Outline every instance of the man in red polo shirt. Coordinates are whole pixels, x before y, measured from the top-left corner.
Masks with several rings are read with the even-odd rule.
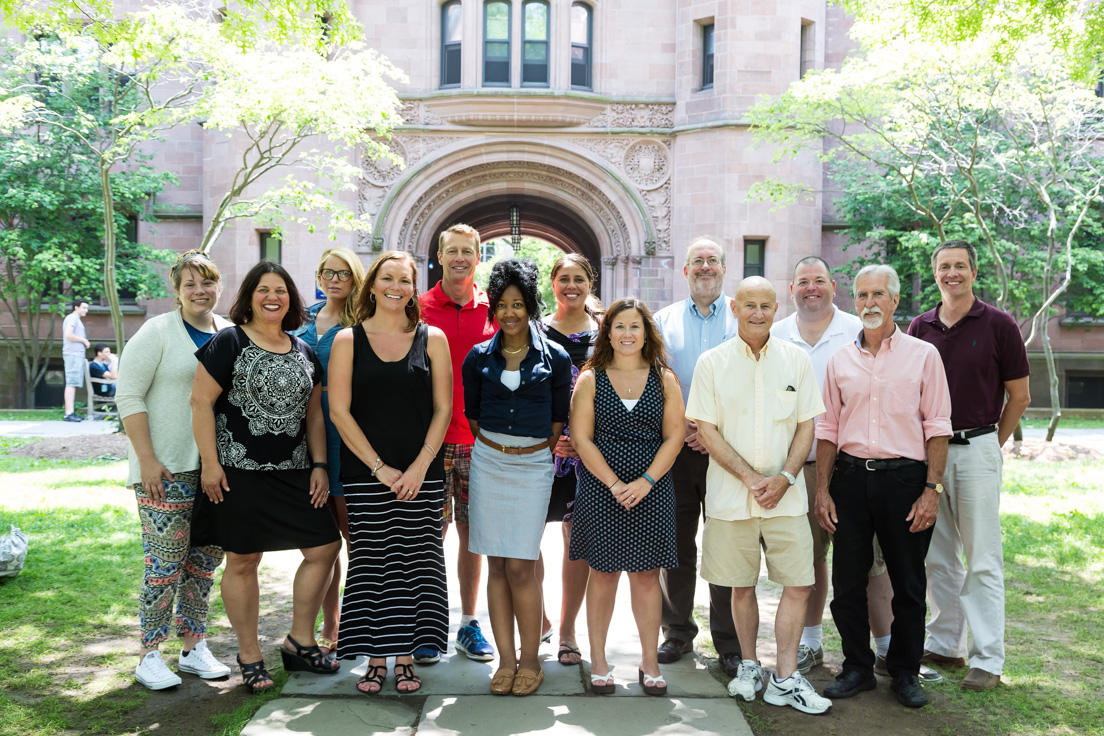
[[[1029,404],[1029,365],[1023,339],[1016,322],[1006,313],[977,299],[972,290],[978,271],[976,250],[966,241],[954,240],[941,243],[932,254],[934,276],[942,298],[941,304],[912,320],[908,333],[936,346],[943,360],[951,397],[953,429],[939,505],[939,517],[927,556],[928,597],[931,613],[922,662],[963,668],[968,652],[970,669],[960,686],[968,690],[990,690],[1000,682],[1004,660],[1004,577],[999,502],[1002,480],[1002,448]],[[972,636],[967,652],[967,626]]]
[[[485,639],[474,616],[480,580],[482,557],[468,551],[468,487],[472,448],[474,440],[464,413],[464,397],[461,366],[472,347],[491,338],[495,332],[494,324],[488,321],[488,296],[475,282],[475,270],[480,261],[481,240],[478,232],[468,225],[456,224],[443,231],[439,238],[438,258],[443,272],[441,281],[420,296],[422,317],[427,324],[440,328],[448,339],[453,368],[453,413],[444,441],[444,459],[448,497],[444,506],[443,530],[447,532],[449,522],[454,518],[459,538],[458,573],[462,616],[456,639],[456,649],[475,661],[488,661],[494,658],[494,649]],[[440,660],[440,653],[425,646],[414,653],[414,662],[430,665]]]

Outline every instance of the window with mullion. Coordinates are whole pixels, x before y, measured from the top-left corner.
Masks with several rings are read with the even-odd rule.
[[[484,4],[484,41],[483,82],[484,86],[510,86],[511,9],[509,2],[491,1]]]
[[[571,87],[579,89],[592,90],[592,11],[589,5],[579,2],[574,2],[571,7],[571,22],[570,26],[571,44]]]
[[[549,4],[543,0],[527,0],[523,5],[523,27],[522,86],[549,86]]]
[[[765,251],[766,241],[763,239],[744,239],[743,277],[746,278],[753,276],[764,276],[765,272]]]
[[[461,82],[462,28],[462,9],[460,0],[452,0],[442,5],[441,42],[441,87],[458,86]]]

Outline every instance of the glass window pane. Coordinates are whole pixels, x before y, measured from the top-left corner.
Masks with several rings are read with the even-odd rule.
[[[547,43],[534,43],[528,42],[524,44],[524,60],[527,62],[546,62],[548,55]]]
[[[444,31],[443,35],[445,43],[453,43],[461,41],[461,28],[462,10],[459,3],[455,3],[448,6],[445,12]]]
[[[485,57],[488,59],[508,59],[509,55],[509,44],[500,42],[488,42],[485,47]]]
[[[714,54],[714,25],[711,24],[704,27],[704,37],[703,41],[704,49],[704,53],[709,54]]]
[[[524,39],[529,40],[548,40],[548,7],[541,2],[527,2],[524,7]]]
[[[574,3],[571,9],[571,43],[577,44],[590,45],[589,30],[589,19],[590,11],[588,7],[579,3]]]
[[[509,7],[507,3],[501,2],[494,2],[486,4],[486,39],[493,40],[509,40]]]

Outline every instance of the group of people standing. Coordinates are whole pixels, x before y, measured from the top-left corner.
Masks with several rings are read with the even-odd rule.
[[[246,275],[226,322],[213,314],[222,288],[218,269],[202,252],[184,253],[171,270],[180,308],[147,321],[121,356],[117,402],[132,445],[130,480],[139,504],[146,564],[140,599],[142,645],[136,678],[154,690],[180,683],[156,650],[174,627],[184,642],[177,669],[210,678],[230,674],[204,644],[207,602],[215,570],[226,556],[221,595],[236,636],[243,681],[254,693],[274,686],[258,642],[258,566],[264,551],[299,549],[304,557],[293,582],[293,622],[280,650],[285,669],[333,675],[340,659],[368,658],[360,692],[381,692],[393,656],[395,690],[414,693],[422,684],[414,667],[439,661],[450,637],[443,539],[456,522],[461,615],[454,646],[472,660],[498,660],[489,688],[496,695],[535,693],[545,677],[537,651],[554,628],[545,611],[540,543],[548,521],[563,523],[558,662],[568,667],[582,661],[574,624],[585,601],[593,693],[616,689],[605,646],[620,574],[627,573],[641,645],[638,681],[649,696],[668,691],[659,666],[692,650],[698,523],[705,513],[701,576],[710,583],[712,635],[734,695],[818,713],[874,684],[873,671],[887,671],[902,704],[924,705],[919,661],[961,665],[967,618],[974,634],[969,683],[991,688],[1003,657],[1003,585],[994,604],[993,544],[1001,557],[976,495],[999,495],[999,447],[1026,406],[1026,367],[1000,314],[972,297],[977,257],[961,240],[943,244],[932,259],[945,303],[903,333],[892,321],[900,284],[889,266],[863,268],[854,282],[858,318],[836,309],[830,270],[818,257],[802,259],[790,287],[797,313],[775,325],[775,288],[763,278],[744,279],[732,300],[724,295],[725,253],[711,238],[691,242],[683,269],[691,295],[653,315],[642,301],[625,297],[604,308],[593,295],[595,272],[583,257],[567,253],[552,269],[555,310],[544,309],[536,265],[512,258],[495,264],[485,292],[474,281],[482,244],[475,229],[455,224],[438,239],[442,281],[418,295],[416,262],[406,253],[385,251],[365,270],[356,254],[339,247],[325,251],[315,275],[327,301],[306,310],[291,278],[277,263],[261,262]],[[843,640],[844,670],[822,697],[802,675],[823,660],[820,623],[827,592],[827,550],[834,534],[833,612]],[[784,587],[776,621],[777,667],[768,677],[755,656],[759,617],[755,594],[763,549],[770,578]],[[967,447],[984,444],[997,480],[980,489],[973,456],[947,460],[947,439]],[[977,402],[986,376],[1000,381],[1000,402],[959,419],[959,395]],[[948,351],[995,330],[960,372],[944,371]],[[484,556],[492,646],[475,617]],[[931,586],[933,619],[923,642],[925,581]],[[340,596],[342,537],[348,546],[349,567]],[[965,584],[960,560],[963,542],[973,555]],[[944,552],[929,551],[936,517]]]

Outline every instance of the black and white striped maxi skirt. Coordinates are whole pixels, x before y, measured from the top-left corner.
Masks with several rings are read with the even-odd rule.
[[[344,481],[350,536],[349,564],[341,609],[338,658],[406,656],[422,645],[445,651],[448,631],[448,597],[441,529],[444,492],[442,479],[426,479],[414,501],[399,501],[389,488],[373,478]]]

